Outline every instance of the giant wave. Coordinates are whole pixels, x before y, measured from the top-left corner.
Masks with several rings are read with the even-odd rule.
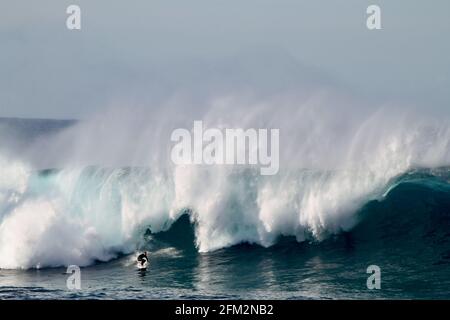
[[[380,201],[406,183],[404,179],[414,174],[427,174],[425,181],[440,180],[439,186],[448,184],[450,157],[450,129],[447,120],[393,112],[381,107],[377,112],[357,111],[338,97],[300,97],[301,107],[296,107],[297,99],[282,97],[265,103],[229,98],[216,100],[212,105],[191,115],[165,116],[158,113],[126,115],[116,110],[105,116],[68,124],[54,131],[28,135],[25,143],[10,143],[21,148],[0,147],[0,268],[35,268],[71,265],[87,266],[98,261],[107,261],[145,245],[143,235],[149,229],[153,234],[165,231],[187,211],[195,228],[195,244],[199,251],[206,252],[243,243],[257,244],[266,247],[274,245],[281,236],[294,236],[297,241],[313,240],[320,241],[355,228],[361,221],[360,211],[373,201]],[[176,166],[167,159],[168,139],[170,130],[199,117],[211,127],[280,127],[280,172],[274,176],[260,176],[255,168],[222,166]],[[271,105],[275,104],[285,106],[273,115]],[[339,113],[333,110],[339,104]]]

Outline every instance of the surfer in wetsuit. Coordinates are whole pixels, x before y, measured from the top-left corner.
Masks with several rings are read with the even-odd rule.
[[[141,266],[145,266],[144,265],[148,260],[147,251],[144,251],[144,253],[140,254],[137,259],[138,262],[140,262]]]

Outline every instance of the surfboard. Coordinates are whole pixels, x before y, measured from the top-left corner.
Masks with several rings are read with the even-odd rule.
[[[137,263],[137,267],[139,270],[143,270],[147,269],[148,264],[148,260],[146,258],[144,263],[139,262]]]

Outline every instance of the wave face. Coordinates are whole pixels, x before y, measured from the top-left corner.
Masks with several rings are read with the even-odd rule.
[[[420,183],[425,185],[439,181],[431,190],[445,189],[444,194],[448,197],[449,169],[437,169],[450,165],[450,127],[445,119],[431,119],[380,108],[377,112],[357,111],[339,96],[314,97],[281,97],[265,103],[231,98],[219,99],[191,115],[184,114],[179,117],[137,113],[130,116],[116,110],[88,121],[71,122],[43,132],[38,128],[23,141],[0,126],[4,138],[0,150],[0,268],[28,268],[51,267],[74,264],[84,266],[100,261],[106,261],[145,245],[143,235],[148,228],[152,233],[166,231],[181,215],[188,212],[195,227],[195,244],[199,251],[206,252],[243,243],[256,244],[267,247],[276,243],[281,236],[294,236],[298,241],[327,239],[332,235],[356,229],[366,218],[361,216],[360,211],[373,201],[380,201],[393,192],[399,192],[412,174],[426,175]],[[280,172],[274,176],[260,176],[258,168],[221,166],[175,166],[167,159],[171,129],[178,127],[192,128],[192,119],[202,119],[209,127],[280,128]],[[285,106],[273,114],[273,104]],[[174,106],[167,106],[174,115]],[[338,104],[340,112],[333,111]]]

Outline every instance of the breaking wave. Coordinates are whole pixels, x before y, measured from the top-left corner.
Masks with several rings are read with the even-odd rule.
[[[423,184],[439,180],[436,188],[449,185],[450,129],[446,119],[433,119],[394,111],[386,106],[372,112],[355,109],[342,98],[328,95],[317,97],[276,98],[262,102],[230,98],[216,100],[208,107],[186,114],[174,107],[178,103],[173,102],[167,106],[168,114],[136,112],[131,116],[118,110],[90,120],[68,123],[43,133],[41,127],[48,128],[51,121],[27,135],[21,143],[2,143],[0,154],[0,268],[29,268],[50,267],[74,264],[84,266],[115,258],[119,254],[132,252],[143,245],[143,235],[148,229],[153,233],[167,231],[178,218],[187,212],[195,228],[195,243],[199,251],[206,252],[243,243],[251,243],[267,247],[276,243],[280,236],[295,236],[297,241],[325,239],[332,235],[351,230],[361,221],[359,212],[372,201],[379,201],[405,184],[405,179],[424,175]],[[170,131],[179,126],[190,127],[193,119],[202,119],[209,127],[280,128],[280,172],[274,176],[261,176],[256,168],[233,166],[176,166],[168,160]],[[0,129],[4,136],[12,123]],[[279,112],[273,113],[273,104],[280,106]],[[9,135],[8,140],[20,140],[15,135]]]

